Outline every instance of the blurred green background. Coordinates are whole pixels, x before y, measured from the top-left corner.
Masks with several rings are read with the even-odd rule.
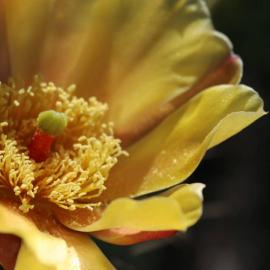
[[[201,181],[207,184],[205,192],[205,208],[204,215],[201,221],[184,235],[179,235],[173,238],[141,244],[130,247],[119,247],[98,243],[102,248],[119,270],[173,269],[186,270],[265,270],[269,269],[268,261],[270,226],[267,216],[270,207],[269,198],[269,178],[270,174],[269,157],[270,146],[269,142],[270,134],[269,116],[268,115],[244,131],[218,147],[210,151],[200,166],[188,181]],[[214,23],[217,29],[229,36],[233,43],[235,52],[241,56],[244,62],[244,73],[243,82],[257,90],[265,100],[267,111],[270,106],[270,75],[269,71],[270,55],[270,0],[209,0],[211,7]]]

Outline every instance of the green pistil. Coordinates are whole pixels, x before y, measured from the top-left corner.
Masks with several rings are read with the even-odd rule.
[[[62,134],[64,131],[67,125],[67,118],[66,114],[54,111],[55,110],[49,110],[47,111],[41,112],[38,116],[37,120],[38,126],[42,131],[50,135],[56,136]]]

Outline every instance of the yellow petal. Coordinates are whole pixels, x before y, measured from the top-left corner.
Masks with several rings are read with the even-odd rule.
[[[50,0],[46,1],[42,0],[29,1],[29,0],[24,1],[16,0],[5,0],[0,3],[4,8],[4,12],[6,20],[6,36],[8,43],[8,47],[12,76],[28,82],[37,72],[38,68],[41,49],[43,44],[48,22],[50,19],[50,12],[53,6],[54,0]]]
[[[51,80],[58,84],[63,85],[74,83],[78,85],[79,93],[88,96],[93,95],[104,101],[108,102],[111,108],[109,118],[114,121],[117,134],[125,140],[130,141],[158,122],[174,108],[170,102],[188,91],[196,85],[197,92],[204,89],[196,83],[222,66],[225,60],[230,58],[232,47],[228,39],[214,30],[206,7],[201,0],[153,0],[149,1],[141,0],[87,0],[83,1],[27,0],[5,0],[4,4],[6,16],[7,36],[13,75],[27,81],[36,73],[41,73],[47,80]],[[215,83],[235,83],[239,81],[241,74],[241,61],[235,61],[229,68],[228,76],[216,79]]]
[[[110,120],[114,121],[116,133],[126,144],[158,122],[173,109],[170,104],[174,99],[189,91],[197,82],[220,66],[231,53],[232,48],[228,38],[214,31],[207,10],[201,1],[172,1],[170,5],[167,1],[130,1],[130,14],[124,22],[122,27],[114,38],[114,45],[111,56],[110,69],[106,77],[105,98],[110,107]],[[238,82],[241,75],[241,65],[238,61],[234,74],[223,83],[233,83]]]
[[[9,64],[8,51],[8,47],[6,35],[6,25],[5,21],[4,10],[0,3],[0,47],[0,81],[6,81],[9,75],[10,75]]]
[[[9,207],[0,204],[0,233],[14,234],[22,239],[22,244],[16,262],[15,270],[26,270],[31,265],[31,269],[40,270],[101,270],[114,269],[101,252],[97,248],[95,245],[88,237],[76,232],[72,232],[55,223],[52,229],[57,236],[53,236],[46,232],[41,232],[30,220],[16,212]],[[46,224],[53,221],[44,220],[43,223]]]
[[[92,232],[109,229],[121,228],[138,231],[158,231],[177,230],[184,231],[193,224],[200,218],[202,211],[202,190],[205,185],[199,184],[192,184],[190,185],[183,185],[174,190],[170,193],[142,200],[135,200],[127,198],[120,198],[115,200],[107,206],[99,219],[95,222],[87,226],[81,226],[75,223],[65,224],[66,226],[79,231]]]
[[[112,270],[116,269],[113,266],[104,255],[101,251],[96,245],[89,237],[88,235],[83,235],[83,234],[65,230],[62,234],[63,239],[67,242],[69,246],[73,247],[76,252],[78,256],[78,259],[80,263],[80,268],[77,269],[81,270]],[[68,269],[68,267],[63,267],[63,270]]]
[[[266,113],[263,110],[263,103],[255,91],[245,86],[239,86],[223,85],[210,88],[202,92],[192,99],[185,105],[172,114],[155,129],[140,141],[128,149],[127,149],[130,154],[129,158],[122,158],[114,168],[110,175],[110,179],[106,182],[107,189],[103,195],[104,200],[110,200],[122,196],[143,194],[169,187],[183,181],[194,171],[208,149],[225,140],[237,133],[260,117]]]

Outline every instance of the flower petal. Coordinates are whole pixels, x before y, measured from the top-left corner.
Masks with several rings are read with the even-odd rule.
[[[80,263],[80,268],[77,269],[81,270],[112,270],[116,269],[113,266],[104,255],[101,251],[96,245],[89,237],[90,236],[86,235],[66,230],[65,230],[60,234],[63,238],[68,244],[70,246],[74,248],[78,256],[78,259]],[[67,267],[62,270],[68,269]]]
[[[114,121],[116,133],[126,144],[131,142],[141,134],[152,127],[175,108],[170,104],[174,99],[189,91],[197,82],[222,65],[231,54],[232,46],[227,38],[213,30],[208,12],[201,1],[171,1],[170,5],[168,1],[129,1],[129,6],[126,7],[130,13],[123,22],[123,26],[113,38],[115,47],[112,47],[111,60],[106,78],[105,93],[105,99],[110,105],[110,120]],[[232,83],[239,82],[241,65],[238,61],[232,65],[233,73],[224,83]],[[215,83],[221,83],[224,78],[218,78]],[[205,89],[196,85],[199,90]]]
[[[54,2],[53,0],[44,1],[42,0],[31,1],[27,0],[23,2],[19,0],[3,0],[0,5],[4,8],[4,12],[6,20],[6,38],[8,42],[8,49],[11,67],[11,75],[20,80],[23,80],[29,82],[38,71],[38,64],[42,45],[44,41],[47,25],[50,19],[50,11]]]
[[[5,18],[4,14],[4,10],[1,4],[0,2],[0,5],[0,49],[0,81],[3,82],[7,81],[7,79],[10,74],[9,66],[8,47],[6,35],[6,23],[4,18]]]
[[[171,237],[175,235],[176,231],[173,230],[169,231],[143,231],[124,229],[112,229],[108,230],[105,230],[92,233],[93,236],[103,241],[114,244],[121,245],[130,245],[139,243],[152,240],[156,240]]]
[[[177,230],[184,231],[189,227],[196,223],[200,217],[202,212],[202,190],[205,185],[199,184],[193,184],[189,185],[183,185],[174,190],[169,193],[162,194],[151,198],[140,200],[134,200],[127,198],[119,198],[110,203],[103,212],[98,220],[87,226],[74,223],[68,223],[68,220],[59,220],[72,229],[85,232],[92,232],[110,229],[125,229],[129,234],[130,230],[136,233],[143,231],[160,231]]]
[[[13,270],[16,262],[17,255],[21,245],[21,239],[13,235],[7,234],[0,234],[0,265],[4,267],[5,270]]]
[[[34,74],[41,73],[47,80],[51,80],[62,86],[72,83],[77,84],[79,93],[86,96],[94,95],[100,99],[109,103],[110,109],[109,119],[114,121],[117,134],[127,143],[132,141],[155,125],[175,108],[174,99],[184,94],[194,87],[193,94],[213,84],[228,83],[237,83],[241,76],[241,61],[237,58],[231,58],[232,45],[227,38],[214,30],[205,4],[199,0],[154,0],[150,1],[140,0],[90,0],[81,1],[71,0],[67,1],[41,0],[32,1],[6,0],[4,4],[6,17],[8,43],[13,75],[28,81]],[[226,67],[228,72],[224,72],[206,85],[197,84],[207,77],[224,66],[228,59],[233,59]]]
[[[32,269],[39,270],[54,270],[64,270],[68,269],[73,270],[91,270],[114,269],[89,238],[79,233],[69,231],[56,223],[49,220],[39,220],[45,223],[52,222],[53,226],[54,234],[57,234],[57,237],[45,232],[40,231],[33,222],[15,211],[9,207],[0,204],[0,233],[14,234],[22,239],[22,243],[16,263],[15,270],[25,270],[31,265]]]
[[[155,129],[141,140],[126,150],[131,154],[128,158],[123,158],[119,160],[118,164],[114,167],[106,184],[107,189],[103,194],[103,199],[109,201],[114,198],[132,195],[139,195],[155,191],[169,187],[183,181],[194,171],[208,149],[229,138],[265,114],[263,110],[263,102],[259,97],[256,92],[245,86],[222,85],[210,88],[197,95],[181,108],[172,114]]]

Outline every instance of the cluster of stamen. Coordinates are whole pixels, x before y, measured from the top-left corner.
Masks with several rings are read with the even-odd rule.
[[[103,122],[108,109],[107,105],[99,102],[93,97],[87,100],[73,96],[75,86],[70,86],[65,90],[56,86],[52,83],[41,82],[39,78],[35,78],[33,84],[26,88],[18,88],[14,81],[0,86],[0,191],[10,194],[21,203],[20,209],[24,212],[29,212],[39,201],[47,201],[65,209],[72,210],[79,208],[85,208],[92,209],[100,204],[97,199],[106,187],[105,183],[111,169],[117,162],[118,157],[125,153],[120,146],[120,141],[113,137],[112,124]],[[55,137],[53,143],[51,151],[47,157],[40,160],[34,156],[29,155],[29,147],[38,129],[37,119],[41,112],[50,110],[65,114],[68,123],[63,133]]]

